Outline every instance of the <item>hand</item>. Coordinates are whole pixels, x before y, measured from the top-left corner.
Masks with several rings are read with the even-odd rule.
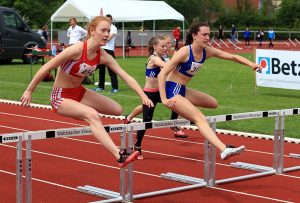
[[[151,101],[148,97],[144,97],[142,100],[143,105],[145,105],[149,107],[150,109],[150,107],[154,107],[154,105],[152,101],[152,99]]]
[[[170,109],[173,109],[175,106],[176,101],[171,98],[172,99],[164,99],[163,98],[162,103]]]
[[[262,69],[261,65],[257,64],[256,64],[251,68],[255,71],[261,71]]]
[[[22,104],[22,106],[29,107],[31,102],[32,96],[32,92],[26,90],[23,94],[20,100]]]

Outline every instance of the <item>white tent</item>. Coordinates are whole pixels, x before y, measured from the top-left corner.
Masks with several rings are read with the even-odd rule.
[[[67,0],[51,17],[51,45],[52,43],[52,32],[53,22],[67,22],[70,17],[75,17],[78,22],[89,22],[93,18],[99,15],[101,7],[103,9],[104,15],[108,14],[108,13],[112,15],[115,22],[123,22],[123,47],[124,45],[124,22],[142,22],[148,20],[153,20],[153,30],[155,30],[155,20],[178,20],[183,22],[183,32],[184,30],[184,17],[178,12],[166,3],[163,1],[152,1],[120,0]],[[124,56],[124,50],[123,53]]]
[[[51,17],[51,22],[67,22],[70,17],[74,17],[80,22],[86,22],[99,15],[100,8],[103,8],[104,15],[108,13],[112,15],[115,22],[133,22],[151,20],[175,20],[184,21],[184,17],[178,12],[166,3],[163,1],[143,1],[109,0],[67,0]]]

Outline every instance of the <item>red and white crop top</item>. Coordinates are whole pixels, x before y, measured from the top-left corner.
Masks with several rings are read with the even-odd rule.
[[[66,62],[62,65],[60,66],[61,70],[62,70],[66,73],[73,76],[83,78],[86,76],[90,76],[90,75],[94,74],[95,71],[98,64],[100,64],[100,47],[97,51],[97,54],[95,58],[91,60],[90,61],[87,57],[87,41],[84,41],[82,55],[80,59],[75,61],[74,60],[70,60]]]

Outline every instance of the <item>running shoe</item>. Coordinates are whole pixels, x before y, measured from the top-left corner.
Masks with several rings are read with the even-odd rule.
[[[103,88],[95,87],[97,88],[93,88],[92,90],[97,92],[102,91],[104,91],[104,88]]]
[[[118,164],[120,168],[122,168],[129,164],[130,163],[136,160],[137,160],[138,156],[139,156],[139,152],[137,151],[135,151],[132,153],[131,154],[127,152],[127,149],[126,149],[119,151],[120,158],[116,161],[120,164]]]
[[[242,146],[236,148],[235,146],[231,145],[227,145],[225,150],[221,153],[221,158],[222,160],[226,160],[231,157],[237,155],[239,155],[244,152],[245,148],[246,147],[242,145]]]
[[[145,158],[143,157],[142,154],[141,150],[142,152],[141,147],[135,146],[134,147],[134,151],[138,152],[139,154],[138,158],[137,159],[141,160]]]
[[[116,93],[120,91],[117,89],[112,89],[111,88],[110,93]]]
[[[187,135],[178,127],[173,127],[171,128],[174,132],[174,137],[177,138],[186,138],[189,136]]]

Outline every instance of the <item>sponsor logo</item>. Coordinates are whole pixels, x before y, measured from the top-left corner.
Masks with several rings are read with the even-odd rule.
[[[258,57],[258,64],[260,64],[262,68],[262,70],[258,72],[260,73],[277,75],[276,74],[290,75],[295,76],[300,76],[300,64],[297,64],[294,59],[290,63],[284,62],[283,64],[279,58],[262,57]]]
[[[8,141],[17,140],[18,138],[18,136],[14,136],[6,137],[4,135],[3,140],[4,141]]]
[[[232,115],[232,120],[239,120],[251,118],[257,118],[262,117],[262,113],[260,112],[256,112],[258,113],[252,113],[240,114]]]
[[[110,132],[117,131],[122,131],[123,129],[123,127],[110,127]]]
[[[81,130],[74,129],[72,130],[65,130],[57,131],[56,134],[57,136],[61,136],[76,135],[80,135],[81,134]]]
[[[153,128],[164,127],[173,126],[174,125],[174,121],[167,121],[163,122],[154,122],[153,124]]]

